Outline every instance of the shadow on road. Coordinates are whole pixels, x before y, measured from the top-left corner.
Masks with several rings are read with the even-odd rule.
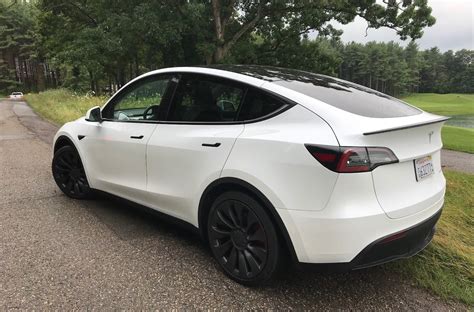
[[[154,210],[105,193],[98,193],[96,199],[89,201],[87,205],[89,211],[95,215],[115,233],[121,239],[130,243],[140,245],[137,240],[146,238],[153,239],[159,239],[168,238],[175,248],[190,247],[199,251],[204,257],[196,257],[196,261],[206,261],[208,266],[213,267],[217,270],[221,270],[214,261],[210,252],[204,241],[200,237],[196,229],[190,225],[160,213]],[[383,266],[343,273],[339,272],[323,272],[316,268],[289,265],[279,279],[268,285],[251,288],[255,291],[269,294],[279,289],[284,289],[285,293],[294,293],[295,295],[319,288],[321,293],[331,294],[331,298],[337,294],[341,294],[350,291],[351,296],[366,296],[368,291],[375,291],[385,288],[385,284],[394,280],[401,281]],[[397,288],[393,285],[389,288]]]

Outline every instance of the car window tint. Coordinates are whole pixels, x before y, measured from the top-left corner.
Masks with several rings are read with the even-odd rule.
[[[421,111],[397,99],[372,89],[349,82],[331,77],[302,72],[305,76],[302,73],[297,80],[280,80],[272,82],[277,84],[306,95],[348,112],[367,117],[384,118],[409,116],[422,113]]]
[[[131,86],[131,89],[123,91],[126,92],[118,98],[120,99],[114,105],[112,113],[107,118],[121,121],[136,120],[157,120],[159,108],[168,85],[169,77],[161,77],[159,78],[147,78],[143,81]],[[146,117],[144,114],[146,111]]]
[[[211,122],[218,122],[235,121],[239,107],[242,101],[244,89],[222,81],[206,80],[206,77],[186,77],[182,79],[175,93],[173,103],[167,120],[174,121]]]
[[[279,110],[287,105],[286,103],[279,99],[275,97],[257,90],[250,89],[247,93],[243,106],[239,115],[239,120],[243,121],[255,119],[263,117],[273,113]]]

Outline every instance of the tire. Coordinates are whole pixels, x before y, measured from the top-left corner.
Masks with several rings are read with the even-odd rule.
[[[209,213],[207,226],[208,242],[213,255],[221,267],[228,276],[239,283],[250,286],[263,284],[273,278],[279,273],[282,261],[284,257],[275,226],[262,205],[252,197],[244,193],[235,191],[231,191],[221,194],[214,202]]]
[[[89,185],[82,162],[76,149],[72,146],[68,145],[60,148],[59,150],[55,152],[52,163],[52,171],[54,179],[56,183],[63,193],[69,197],[76,199],[86,199],[91,197],[92,191]]]

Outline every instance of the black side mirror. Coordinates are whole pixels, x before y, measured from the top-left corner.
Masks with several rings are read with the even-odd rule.
[[[102,120],[101,111],[99,106],[95,106],[87,111],[85,118],[86,121],[93,122],[102,122]]]

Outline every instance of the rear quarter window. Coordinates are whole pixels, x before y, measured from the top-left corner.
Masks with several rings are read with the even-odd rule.
[[[282,80],[272,81],[276,84],[301,93],[348,112],[367,117],[380,118],[402,117],[420,114],[420,110],[407,104],[402,101],[377,91],[346,81],[326,76],[318,75],[309,75],[303,80]]]
[[[276,97],[258,90],[252,89],[248,89],[245,99],[244,103],[239,114],[239,121],[245,121],[257,119],[270,115],[279,111],[289,105],[280,99]]]

